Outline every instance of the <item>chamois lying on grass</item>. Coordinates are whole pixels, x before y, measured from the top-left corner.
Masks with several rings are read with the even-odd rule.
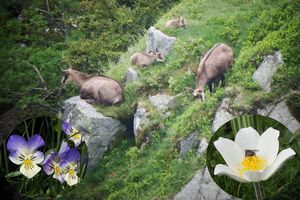
[[[142,53],[138,52],[133,54],[130,58],[130,61],[132,65],[136,65],[141,67],[145,67],[155,63],[156,62],[164,62],[165,60],[164,56],[156,49],[156,52],[154,53],[152,52],[148,54],[146,53]]]
[[[64,76],[61,82],[61,88],[67,83],[72,81],[80,86],[80,98],[85,99],[88,103],[95,104],[100,104],[113,105],[122,101],[123,99],[123,89],[120,84],[116,81],[108,77],[103,76],[99,76],[89,75],[70,68],[66,70],[63,70]]]
[[[194,96],[199,96],[202,101],[204,101],[204,88],[206,84],[208,84],[210,92],[212,92],[212,84],[215,83],[215,86],[218,82],[218,85],[221,79],[223,87],[225,84],[225,79],[224,72],[232,65],[233,57],[233,52],[231,48],[225,44],[221,43],[218,43],[206,53],[204,57],[202,58],[198,67],[196,81],[196,88],[193,93]]]
[[[173,19],[167,21],[165,27],[167,28],[171,28],[176,27],[174,28],[179,28],[181,27],[186,28],[185,21],[183,17],[181,16],[179,17],[180,16],[175,17],[177,16],[174,16]]]

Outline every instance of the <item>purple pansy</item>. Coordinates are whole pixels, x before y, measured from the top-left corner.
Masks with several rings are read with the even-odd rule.
[[[45,172],[47,175],[51,175],[53,172],[53,178],[54,178],[60,181],[60,183],[63,183],[65,174],[63,172],[62,160],[66,154],[70,149],[70,148],[66,142],[62,141],[62,143],[59,152],[53,152],[46,156],[46,157],[43,163],[43,168]]]
[[[79,181],[79,179],[77,175],[78,171],[79,164],[80,158],[80,154],[77,149],[72,148],[65,154],[64,159],[61,163],[61,168],[62,166],[64,173],[65,171],[65,180],[69,186],[72,186],[78,183]]]
[[[73,128],[68,122],[64,121],[62,123],[62,129],[64,133],[70,136],[69,139],[70,140],[74,142],[75,146],[76,147],[77,147],[81,144],[82,140],[82,136],[77,129]]]
[[[20,170],[21,173],[25,176],[29,178],[31,178],[37,174],[41,169],[37,164],[40,164],[44,159],[44,155],[41,151],[37,151],[38,148],[44,146],[45,143],[43,139],[40,135],[36,134],[34,134],[26,141],[24,137],[19,135],[11,135],[8,140],[7,145],[7,149],[10,153],[9,155],[9,159],[14,163],[18,165],[21,165]]]

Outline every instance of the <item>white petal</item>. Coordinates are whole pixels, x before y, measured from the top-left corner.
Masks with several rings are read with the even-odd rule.
[[[273,164],[264,170],[263,179],[261,180],[266,180],[274,174],[282,165],[286,160],[290,158],[296,154],[294,150],[290,148],[283,150],[278,154],[278,155],[276,159]]]
[[[248,182],[250,181],[246,178],[243,178],[239,176],[236,172],[230,169],[227,165],[220,164],[216,165],[216,166],[214,170],[214,175],[226,175],[239,182],[246,183],[244,182]]]
[[[258,151],[255,154],[263,158],[267,161],[267,165],[270,166],[275,160],[278,153],[279,147],[279,141],[278,139],[279,135],[279,131],[270,127],[262,134],[258,142],[257,147]]]
[[[75,175],[71,177],[68,172],[65,177],[65,180],[69,186],[72,186],[78,183],[79,181],[78,177],[79,176]]]
[[[33,161],[32,164],[31,168],[25,168],[25,165],[23,164],[20,169],[20,172],[25,176],[29,178],[31,178],[37,174],[41,169],[39,166],[37,166]]]
[[[42,152],[38,151],[37,151],[33,154],[34,158],[32,159],[33,161],[34,162],[37,164],[40,164],[44,159],[44,154]]]
[[[244,152],[236,143],[229,139],[220,137],[217,141],[214,142],[214,145],[219,152],[220,153],[227,164],[233,171],[237,172],[238,166],[243,160],[245,155]]]
[[[235,142],[244,150],[255,150],[260,136],[256,130],[251,127],[247,127],[249,128],[243,128],[238,131],[235,137]]]
[[[9,156],[9,159],[15,164],[20,165],[24,162],[24,158],[23,160],[21,153],[17,150],[14,150],[16,151],[11,152]]]
[[[252,182],[258,182],[262,180],[263,175],[263,171],[247,171],[244,173],[244,177],[248,179]]]

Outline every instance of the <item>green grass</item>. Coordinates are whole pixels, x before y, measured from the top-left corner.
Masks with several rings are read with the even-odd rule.
[[[159,20],[155,26],[167,34],[177,38],[173,51],[166,57],[166,62],[153,65],[143,69],[134,66],[139,75],[139,81],[125,86],[125,101],[120,105],[109,107],[100,106],[96,108],[103,114],[126,121],[131,120],[138,102],[142,102],[147,106],[148,96],[163,91],[173,95],[182,94],[177,107],[170,109],[171,115],[165,120],[161,120],[153,107],[149,109],[154,123],[146,131],[145,135],[150,135],[150,143],[144,149],[137,149],[134,139],[126,139],[107,153],[99,165],[82,182],[73,192],[67,195],[65,199],[71,199],[79,196],[83,199],[170,199],[191,179],[197,169],[203,168],[205,164],[205,159],[196,160],[194,149],[183,162],[178,161],[179,152],[177,146],[179,140],[185,138],[195,130],[199,130],[199,136],[209,139],[212,135],[211,126],[214,114],[224,96],[235,98],[240,90],[242,95],[239,103],[233,108],[238,112],[250,113],[258,107],[262,107],[271,101],[275,101],[295,87],[300,81],[300,63],[298,39],[299,21],[299,2],[281,1],[276,3],[269,1],[256,1],[216,0],[212,1],[198,0],[186,0],[174,7]],[[206,103],[201,103],[192,97],[192,91],[195,86],[195,75],[190,70],[195,72],[201,55],[210,49],[217,42],[223,42],[232,46],[234,53],[234,63],[232,69],[227,72],[227,87],[240,89],[235,91],[227,92],[219,88],[215,94],[206,93]],[[276,73],[272,91],[267,95],[260,90],[257,84],[253,82],[252,75],[264,56],[279,49],[283,51],[285,65]],[[130,67],[129,58],[135,52],[145,50],[146,35],[140,38],[120,59],[118,63],[111,63],[110,70],[105,74],[123,82],[126,69]],[[164,29],[164,23],[174,15],[183,15],[187,22],[187,29]],[[300,106],[294,100],[299,98],[293,96],[291,101],[296,109]],[[291,179],[287,179],[287,185],[297,183],[291,183]]]

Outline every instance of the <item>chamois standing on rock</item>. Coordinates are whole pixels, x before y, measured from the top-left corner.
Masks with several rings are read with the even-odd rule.
[[[141,67],[145,67],[155,63],[156,62],[164,62],[165,60],[163,54],[156,49],[156,52],[154,53],[152,52],[148,54],[146,53],[142,53],[138,52],[133,54],[130,58],[130,61],[132,65],[136,65]]]
[[[67,83],[72,81],[80,86],[80,95],[81,99],[85,99],[89,103],[94,104],[98,104],[113,105],[122,101],[123,99],[123,89],[120,84],[116,81],[108,77],[103,76],[99,76],[89,75],[70,68],[66,70],[63,70],[64,76],[61,81],[61,88]]]
[[[225,84],[225,79],[224,72],[232,65],[233,57],[233,52],[231,48],[225,44],[221,43],[218,43],[206,53],[204,57],[202,58],[198,67],[196,79],[196,88],[193,93],[195,97],[199,96],[199,97],[203,102],[204,100],[204,88],[206,84],[208,84],[210,92],[212,93],[212,85],[213,83],[218,85],[221,80],[222,82],[222,86],[226,85]]]
[[[183,17],[182,16],[178,17],[179,16],[175,17],[174,15],[173,19],[170,20],[166,22],[166,23],[165,27],[167,28],[171,28],[176,27],[174,28],[179,28],[181,27],[186,28],[185,21]]]

